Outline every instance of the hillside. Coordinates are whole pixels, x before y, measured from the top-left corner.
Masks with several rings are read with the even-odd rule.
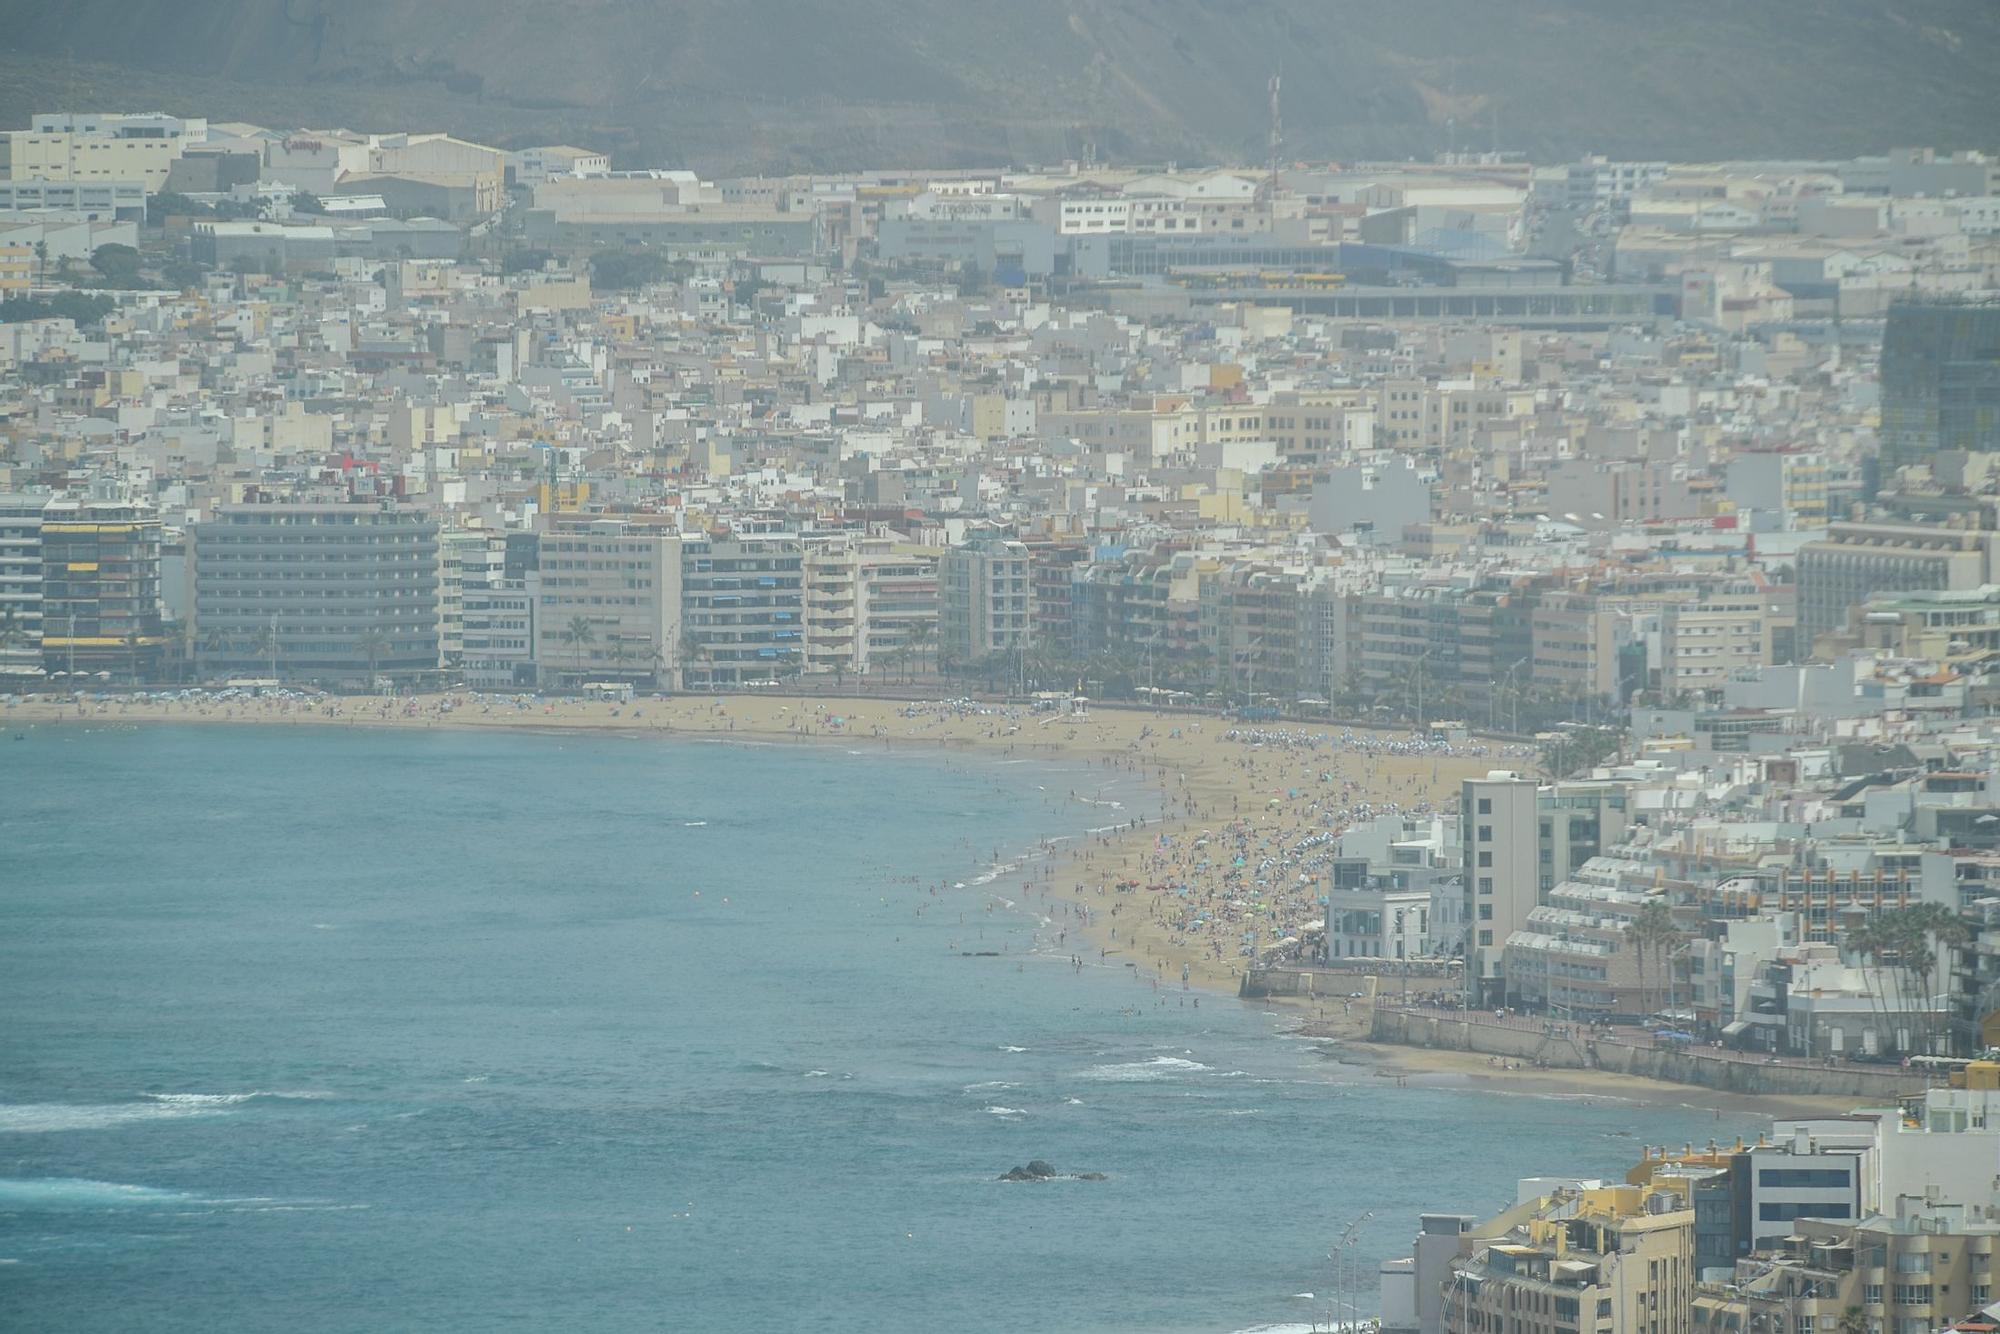
[[[1551,158],[1595,150],[1634,158],[1851,154],[1905,143],[2000,146],[2000,106],[1988,72],[2000,67],[2000,7],[1989,0],[1672,0],[1375,0],[435,0],[0,0],[0,117],[9,125],[52,105],[143,107],[277,123],[445,128],[510,144],[559,138],[610,148],[626,162],[682,162],[709,169],[845,167],[885,163],[1057,160],[1093,145],[1101,158],[1261,159],[1268,76],[1282,64],[1288,152],[1299,157],[1401,156],[1499,144]]]

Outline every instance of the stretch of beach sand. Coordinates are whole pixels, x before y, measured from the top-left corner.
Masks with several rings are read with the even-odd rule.
[[[1301,880],[1292,851],[1310,834],[1335,832],[1367,812],[1440,810],[1455,797],[1462,779],[1510,762],[1497,755],[1394,755],[1325,748],[1313,750],[1227,739],[1233,724],[1212,718],[1099,708],[1080,717],[984,706],[755,695],[645,699],[632,703],[462,695],[399,698],[349,697],[323,700],[108,697],[82,704],[53,697],[21,701],[9,711],[16,723],[168,721],[346,726],[596,730],[645,735],[901,744],[1080,763],[1110,779],[1151,782],[1164,794],[1165,816],[1133,826],[1140,814],[1129,800],[1113,806],[1081,772],[1069,800],[1091,804],[1095,834],[997,885],[1074,905],[1067,923],[1095,943],[1073,951],[1093,963],[1130,963],[1150,978],[1233,992],[1243,967],[1243,933],[1254,930],[1262,948],[1323,919],[1318,875]],[[1272,726],[1263,731],[1339,735],[1341,728]],[[1292,863],[1258,872],[1266,857]]]
[[[1529,765],[1524,756],[1488,742],[1463,753],[1394,753],[1408,741],[1326,725],[1249,724],[1132,709],[1094,708],[1085,716],[892,700],[801,698],[767,694],[639,700],[631,704],[460,694],[403,698],[247,699],[108,697],[81,703],[55,696],[14,701],[6,712],[12,727],[161,722],[510,730],[594,730],[618,734],[901,745],[1066,762],[1080,770],[1069,800],[1099,803],[1103,816],[1086,842],[1064,844],[977,892],[1029,896],[1045,917],[1039,945],[1075,956],[1078,966],[1120,968],[1149,989],[1234,993],[1246,961],[1241,948],[1247,931],[1261,948],[1322,919],[1320,876],[1305,861],[1332,850],[1322,836],[1375,813],[1445,810],[1465,777]],[[1496,1069],[1480,1055],[1365,1045],[1366,1004],[1336,999],[1300,1009],[1300,1018],[1388,1075],[1495,1083],[1522,1092],[1640,1097],[1737,1110],[1809,1110],[1812,1100],[1758,1100],[1599,1072]],[[1161,792],[1162,815],[1144,820],[1128,798],[1135,779]],[[1120,781],[1128,800],[1116,806],[1104,802],[1083,769]]]

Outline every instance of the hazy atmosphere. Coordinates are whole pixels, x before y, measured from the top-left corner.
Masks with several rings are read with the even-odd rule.
[[[2000,8],[1981,0],[1356,5],[1345,0],[669,1],[0,0],[0,1330],[1021,1330],[1042,1334],[1994,1334],[2000,1190]]]

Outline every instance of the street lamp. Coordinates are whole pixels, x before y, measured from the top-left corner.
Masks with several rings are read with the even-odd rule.
[[[1513,707],[1511,730],[1518,734],[1518,693],[1511,685],[1515,673],[1531,661],[1530,657],[1525,656],[1518,659],[1507,668],[1489,699],[1489,725],[1497,729],[1497,704],[1503,690],[1509,694]]]
[[[1340,1329],[1339,1320],[1343,1294],[1345,1290],[1345,1253],[1354,1243],[1362,1227],[1372,1216],[1372,1211],[1366,1211],[1347,1226],[1336,1241],[1328,1258],[1334,1263],[1334,1299],[1331,1312],[1333,1329]],[[1347,1293],[1347,1304],[1351,1318],[1355,1310],[1353,1294]],[[1354,1322],[1350,1317],[1349,1324],[1350,1330]]]

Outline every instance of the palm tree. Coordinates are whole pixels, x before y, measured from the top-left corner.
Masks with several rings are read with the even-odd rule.
[[[253,650],[257,655],[268,656],[270,667],[270,674],[273,679],[279,678],[278,660],[281,647],[275,625],[267,625],[257,636],[253,644]]]
[[[232,642],[228,635],[219,629],[212,628],[201,636],[199,648],[201,655],[208,657],[220,656],[228,651]]]
[[[596,641],[595,631],[587,617],[579,614],[571,618],[562,636],[563,642],[572,646],[575,653],[575,662],[579,685],[583,676],[583,651]]]
[[[1686,937],[1674,923],[1670,906],[1662,899],[1654,898],[1645,903],[1633,918],[1628,933],[1632,941],[1639,967],[1641,996],[1646,996],[1645,967],[1647,953],[1651,953],[1663,972],[1670,966],[1671,954]]]
[[[706,649],[703,641],[682,631],[675,650],[681,665],[681,689],[688,689],[688,676],[690,669],[698,665],[705,659]]]
[[[49,252],[46,240],[36,241],[33,248],[37,263],[37,285],[46,285]]]
[[[1938,970],[1953,951],[1968,942],[1971,934],[1962,918],[1944,905],[1927,901],[1891,913],[1900,965],[1910,978],[1910,988],[1918,1008],[1916,1023],[1927,1053],[1935,1053],[1936,1038],[1934,1002],[1940,980]]]
[[[928,621],[918,621],[911,624],[906,639],[906,644],[914,657],[920,660],[928,656],[928,651],[934,643],[936,636],[936,626]]]
[[[138,683],[140,679],[139,658],[142,641],[142,636],[138,627],[134,627],[122,637],[127,652],[130,675],[134,684]]]
[[[622,675],[624,667],[635,658],[632,648],[622,636],[612,636],[608,642],[608,655],[615,669]]]
[[[23,619],[13,606],[0,608],[0,653],[20,649],[31,640],[22,622]]]
[[[178,655],[176,672],[181,680],[186,681],[193,662],[196,645],[193,624],[186,620],[181,620],[175,624],[174,633]]]
[[[366,656],[368,663],[369,689],[374,689],[380,657],[388,649],[390,642],[388,637],[378,626],[370,626],[359,636],[357,643]]]

